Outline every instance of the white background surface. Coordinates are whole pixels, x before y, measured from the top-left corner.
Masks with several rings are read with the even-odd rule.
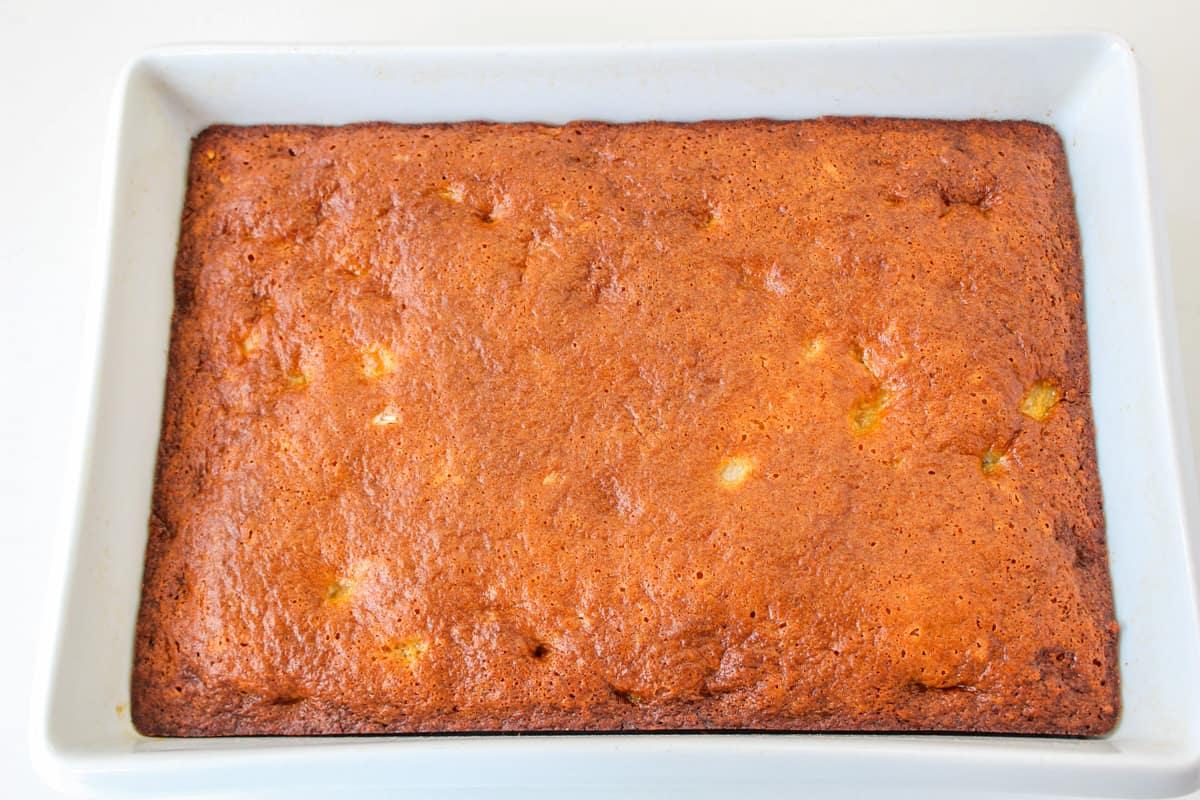
[[[1200,3],[1030,0],[862,3],[832,0],[813,5],[793,2],[651,3],[646,0],[608,0],[568,12],[568,2],[453,2],[426,0],[418,4],[343,1],[258,3],[200,0],[177,6],[163,1],[63,4],[0,0],[1,125],[0,252],[0,562],[4,567],[4,654],[0,658],[0,682],[6,707],[0,710],[0,797],[29,798],[52,796],[31,772],[26,745],[27,692],[51,538],[57,536],[65,504],[60,478],[67,463],[65,419],[77,391],[83,297],[103,261],[96,234],[100,163],[108,102],[121,66],[136,53],[155,44],[184,41],[380,41],[404,43],[639,40],[689,38],[770,38],[795,36],[1085,29],[1110,29],[1131,41],[1140,59],[1152,107],[1160,192],[1168,224],[1185,372],[1190,397],[1200,394],[1200,274],[1191,267],[1200,257],[1200,157],[1195,145],[1200,127],[1200,49],[1194,35],[1200,27]],[[1192,411],[1192,428],[1200,433],[1200,411]]]

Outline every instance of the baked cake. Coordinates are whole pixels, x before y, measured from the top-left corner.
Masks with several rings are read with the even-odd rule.
[[[1118,717],[1118,657],[1090,401],[1079,238],[1063,145],[1050,127],[1026,122],[827,119],[793,122],[502,124],[210,127],[194,140],[175,271],[175,311],[132,682],[132,716],[139,732],[160,736],[558,730],[744,729],[1105,734]]]

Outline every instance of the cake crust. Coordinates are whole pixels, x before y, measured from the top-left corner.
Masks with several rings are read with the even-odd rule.
[[[1079,238],[1063,145],[1050,127],[1024,122],[831,118],[794,122],[500,124],[210,127],[194,139],[175,270],[175,309],[132,679],[132,721],[143,735],[170,736],[476,731],[716,729],[980,732],[1097,735],[1110,731],[1119,713],[1118,655],[1091,410]]]

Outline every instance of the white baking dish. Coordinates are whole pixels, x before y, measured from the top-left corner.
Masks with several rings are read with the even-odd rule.
[[[1038,795],[1173,796],[1200,790],[1200,644],[1194,559],[1188,540],[1197,498],[1181,400],[1161,231],[1151,205],[1138,80],[1130,47],[1109,35],[1066,35],[507,49],[395,49],[383,47],[196,47],[152,52],[130,65],[118,93],[107,171],[107,266],[92,295],[87,397],[80,408],[78,505],[64,534],[34,712],[33,748],[43,773],[56,783],[114,795],[228,792],[328,795],[341,787],[421,793],[488,787],[487,795],[523,796],[541,791],[706,796],[751,788],[766,794],[854,795],[952,796],[968,788]],[[190,137],[210,123],[497,120],[799,118],[827,114],[1023,118],[1053,123],[1066,140],[1083,236],[1095,411],[1122,651],[1124,714],[1114,734],[1099,740],[903,735],[678,735],[150,740],[134,733],[126,711],[133,635],[157,437],[172,297],[171,274]]]

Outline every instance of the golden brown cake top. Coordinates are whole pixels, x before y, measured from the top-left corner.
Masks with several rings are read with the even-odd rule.
[[[1117,655],[1092,428],[1078,237],[1062,144],[1050,128],[1030,123],[825,119],[702,123],[209,128],[194,143],[176,270],[177,304],[134,674],[134,721],[147,734],[311,733],[461,730],[736,728],[946,730],[1092,734],[1108,731],[1118,714]]]

